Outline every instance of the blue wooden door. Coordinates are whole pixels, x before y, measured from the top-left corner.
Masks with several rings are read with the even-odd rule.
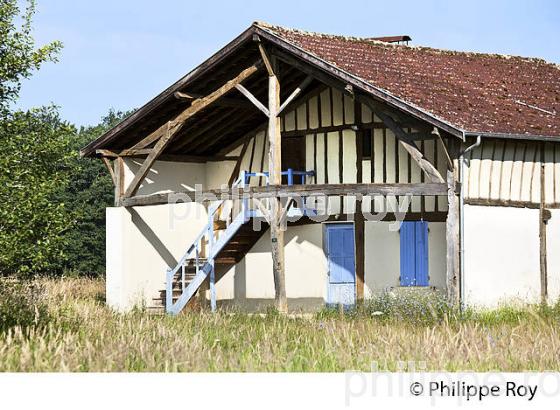
[[[428,263],[428,223],[424,221],[406,221],[401,224],[400,233],[400,286],[428,286],[429,282]]]
[[[354,232],[353,224],[326,224],[326,248],[328,263],[329,274],[327,294],[327,305],[340,305],[349,306],[355,304],[356,294]]]

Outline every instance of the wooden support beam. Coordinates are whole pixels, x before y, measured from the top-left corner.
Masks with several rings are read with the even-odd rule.
[[[178,99],[195,100],[193,99],[201,98],[201,96],[196,94],[188,93],[177,91],[174,93],[174,97]]]
[[[294,90],[286,99],[282,104],[279,109],[278,111],[278,115],[280,115],[289,104],[302,93],[313,80],[313,78],[312,77],[308,75]]]
[[[244,195],[248,198],[262,199],[276,197],[282,198],[318,196],[339,196],[343,195],[354,196],[360,195],[365,196],[443,196],[448,195],[448,183],[348,183],[346,184],[310,184],[289,186],[285,185],[275,186],[270,185],[250,187],[245,191],[234,192],[231,188],[226,192],[220,189],[205,191],[198,194],[191,191],[176,192],[147,195],[141,195],[123,199],[123,206],[140,206],[166,204],[182,198],[179,202],[187,201],[192,202],[206,202],[216,200],[216,198],[226,200],[239,199],[239,196]],[[455,193],[459,189],[459,185],[455,182]]]
[[[443,178],[437,169],[427,160],[411,138],[397,124],[391,117],[381,112],[375,112],[375,113],[395,135],[399,142],[416,162],[432,182],[444,182]]]
[[[231,187],[237,178],[238,178],[243,160],[243,159],[248,148],[249,144],[251,140],[247,139],[244,143],[240,153],[233,170],[228,181],[228,186]]]
[[[161,154],[158,158],[158,160],[176,162],[184,162],[201,163],[223,161],[238,161],[238,156],[217,155],[213,156],[202,156],[178,154]],[[143,149],[134,149],[136,150],[129,149],[118,151],[104,150],[106,155],[102,158],[109,157],[114,158],[118,157],[145,158],[154,150],[151,148],[145,148]]]
[[[272,66],[272,63],[264,47],[260,41],[258,43],[258,48],[261,55],[262,60],[265,66],[269,76],[274,76],[275,74],[274,70]]]
[[[545,143],[540,143],[540,194],[539,217],[539,233],[540,277],[541,299],[541,303],[546,304],[548,297],[548,285],[547,262],[547,235],[546,228],[550,212],[545,209]]]
[[[124,192],[124,161],[122,157],[117,157],[113,162],[115,178],[115,189],[114,202],[115,206],[121,206]]]
[[[280,313],[287,313],[288,308],[287,302],[285,282],[284,251],[284,230],[281,226],[282,214],[282,205],[279,197],[270,198],[270,221],[271,249],[273,264],[273,273],[275,288],[275,293],[276,307]],[[268,106],[269,116],[268,127],[269,149],[269,185],[278,187],[282,185],[281,176],[281,139],[280,118],[278,115],[280,107],[280,85],[277,77],[273,75],[274,71],[269,72],[268,99]]]
[[[148,136],[148,138],[159,135],[159,139],[153,149],[137,172],[123,196],[129,197],[135,194],[154,162],[172,140],[174,135],[181,129],[186,120],[210,105],[233,89],[242,82],[258,71],[260,64],[256,63],[241,72],[235,77],[207,96],[196,100],[185,110],[178,115],[172,120],[160,127]]]
[[[257,133],[264,130],[268,128],[268,121],[263,123],[253,130],[247,133],[242,137],[228,145],[218,151],[217,155],[222,155],[230,152],[239,146],[244,143],[247,138],[251,138]],[[295,103],[302,104],[312,98],[318,95],[328,87],[325,85],[321,85],[307,93],[299,99],[293,100],[284,110],[290,110]],[[286,132],[282,132],[282,137],[286,136]],[[343,126],[346,128],[351,127],[348,125]],[[321,130],[315,131],[313,132],[322,132]],[[301,135],[301,131],[297,131],[300,133],[297,135]]]
[[[447,248],[446,252],[447,270],[447,294],[449,302],[455,304],[460,303],[460,265],[459,252],[460,248],[459,239],[459,209],[458,198],[456,193],[455,174],[453,170],[447,170],[447,183],[448,211],[446,223],[446,236]]]
[[[124,197],[130,197],[136,193],[141,183],[151,168],[153,164],[157,158],[163,151],[171,141],[173,136],[175,132],[171,130],[170,122],[168,122],[167,127],[167,131],[166,135],[159,139],[155,146],[150,152],[135,175],[133,179],[125,192]]]
[[[113,182],[113,184],[116,188],[117,184],[117,179],[113,168],[111,163],[108,158],[104,156],[104,157],[101,158],[110,175]]]
[[[224,97],[215,103],[221,106],[232,107],[243,107],[247,106],[247,102],[243,99],[231,98]],[[203,96],[199,94],[193,93],[186,93],[178,91],[174,93],[175,98],[188,101],[195,99],[202,98]]]
[[[448,147],[446,145],[443,140],[439,131],[436,127],[434,127],[432,132],[437,138],[439,140],[442,147],[446,156],[447,163],[448,167],[448,169],[453,169],[454,165],[450,155]]]
[[[269,110],[248,90],[242,85],[237,83],[236,88],[241,94],[242,94],[255,106],[268,117],[270,116]]]
[[[354,215],[355,249],[356,292],[357,300],[362,302],[364,298],[365,276],[365,221],[362,209],[362,200],[356,200],[355,205],[356,209]],[[357,169],[356,181],[361,184],[363,180],[363,135],[364,131],[360,128],[356,132],[356,171]],[[354,114],[355,116],[354,123],[360,126],[362,122],[361,113],[362,115],[361,104],[355,100],[354,103]]]

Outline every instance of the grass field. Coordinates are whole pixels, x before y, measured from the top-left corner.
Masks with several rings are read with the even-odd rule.
[[[380,369],[397,370],[401,361],[414,361],[418,367],[428,370],[468,370],[485,371],[560,370],[560,308],[529,307],[522,309],[505,308],[497,311],[459,314],[436,304],[427,307],[421,315],[408,312],[423,310],[411,305],[402,308],[379,300],[376,305],[343,315],[337,312],[322,312],[310,318],[283,317],[271,312],[265,316],[221,312],[217,314],[202,312],[186,313],[174,318],[138,311],[128,314],[117,314],[104,306],[104,283],[100,280],[68,278],[36,281],[33,287],[3,283],[0,292],[0,371],[323,371],[370,370],[373,362],[377,362]]]

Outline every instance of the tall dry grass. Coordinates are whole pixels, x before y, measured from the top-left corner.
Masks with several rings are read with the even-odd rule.
[[[357,314],[341,316],[337,314],[320,314],[310,318],[288,318],[272,313],[264,317],[233,313],[191,312],[174,318],[137,311],[127,314],[117,314],[108,309],[103,303],[104,285],[102,281],[89,279],[61,279],[57,280],[41,280],[39,284],[45,295],[42,302],[47,307],[48,320],[36,320],[28,326],[12,326],[0,333],[0,370],[5,371],[322,371],[369,370],[375,361],[381,369],[396,370],[402,361],[415,361],[428,370],[468,370],[485,371],[560,370],[560,340],[558,316],[529,309],[515,313],[486,313],[457,319],[446,313],[435,321],[421,322]]]

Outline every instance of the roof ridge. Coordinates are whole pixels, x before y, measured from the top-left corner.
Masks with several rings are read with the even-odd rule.
[[[560,64],[548,61],[543,58],[494,53],[488,53],[469,51],[464,51],[423,46],[406,44],[397,44],[385,42],[368,37],[349,36],[317,32],[271,24],[267,22],[260,21],[256,21],[252,24],[262,29],[275,31],[276,30],[291,32],[303,35],[321,38],[339,39],[346,41],[356,42],[389,48],[407,48],[412,50],[427,51],[451,55],[460,55],[476,57],[486,57],[508,59],[518,59],[527,62],[551,65],[560,70]]]

